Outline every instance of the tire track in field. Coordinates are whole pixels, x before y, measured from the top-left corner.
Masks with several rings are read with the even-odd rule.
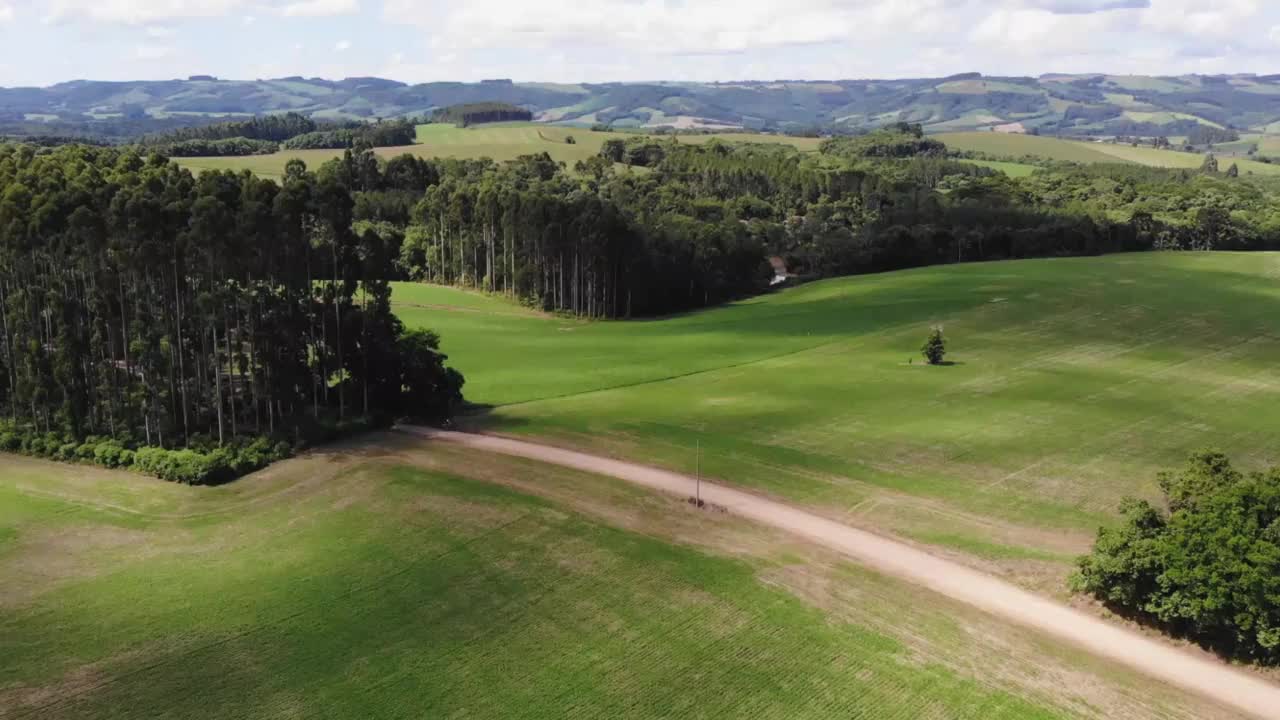
[[[929,589],[1002,618],[1045,633],[1060,642],[1081,648],[1259,718],[1276,718],[1280,703],[1280,687],[1217,662],[1176,648],[1020,588],[996,578],[897,541],[848,526],[788,505],[716,483],[701,481],[701,497],[739,516],[791,533],[856,560],[877,571]],[[444,431],[401,425],[399,431],[439,442],[446,442],[474,449],[540,461],[590,473],[612,477],[682,498],[690,495],[696,479],[684,475],[636,464],[504,437]]]

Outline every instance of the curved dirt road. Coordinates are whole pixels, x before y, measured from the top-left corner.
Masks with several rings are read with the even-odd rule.
[[[901,543],[742,491],[702,481],[702,499],[723,506],[734,514],[793,533],[839,552],[881,572],[926,587],[944,595],[1076,645],[1177,686],[1188,689],[1260,718],[1280,718],[1280,687],[1207,658],[1196,656],[1029,592],[1004,581]],[[694,478],[640,465],[507,438],[402,426],[403,432],[486,451],[531,459],[619,479],[680,496],[693,495]]]

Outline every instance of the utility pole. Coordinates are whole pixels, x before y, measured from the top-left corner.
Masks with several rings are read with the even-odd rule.
[[[696,499],[698,507],[702,507],[703,503],[702,503],[700,490],[701,482],[701,459],[700,438],[697,442],[697,455],[696,466],[697,470],[696,475]]]

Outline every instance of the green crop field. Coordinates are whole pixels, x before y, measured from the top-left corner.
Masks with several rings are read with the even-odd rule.
[[[1088,164],[1107,163],[1131,163],[1157,167],[1199,169],[1204,161],[1204,155],[1146,147],[1135,147],[1126,144],[1096,143],[1027,135],[983,132],[945,133],[934,136],[951,148],[1013,158],[1036,156],[1044,159]],[[1237,163],[1241,172],[1259,175],[1280,175],[1280,166],[1248,160],[1223,158],[1223,170],[1232,162]]]
[[[934,137],[952,149],[984,153],[1015,158],[1030,155],[1046,159],[1090,164],[1120,161],[1099,151],[1093,144],[1065,141],[1056,138],[1008,133],[978,132],[941,133]]]
[[[530,434],[693,472],[700,443],[704,472],[910,537],[927,533],[952,549],[987,542],[986,554],[1050,553],[1060,562],[1026,581],[1058,593],[1071,555],[1087,548],[1098,525],[1108,523],[1123,495],[1157,496],[1156,472],[1179,464],[1189,451],[1212,444],[1252,468],[1280,461],[1271,431],[1280,421],[1280,382],[1274,377],[1280,342],[1273,320],[1280,308],[1280,254],[1247,254],[1149,254],[960,265],[823,281],[718,309],[660,320],[594,323],[511,312],[450,311],[467,297],[447,288],[397,287],[393,301],[412,295],[415,304],[396,309],[408,325],[437,328],[454,363],[468,375],[467,398],[493,409],[475,421],[506,433]],[[919,359],[919,346],[934,325],[945,326],[955,366],[926,368]]]
[[[1011,177],[1027,177],[1034,173],[1037,168],[1035,165],[1014,162],[1000,161],[969,160],[968,163],[1001,171]]]
[[[1044,720],[1055,718],[1228,718],[1221,709],[923,592],[849,565],[734,519],[600,478],[389,435],[375,435],[282,464],[223,488],[190,488],[123,473],[7,457],[0,478],[0,718],[492,718],[921,718]]]
[[[520,156],[545,152],[555,160],[570,166],[597,154],[606,139],[637,137],[634,133],[599,132],[590,130],[529,123],[504,123],[463,129],[449,124],[420,125],[417,130],[417,144],[411,146],[378,148],[376,153],[385,158],[406,154],[434,158],[473,158],[488,157],[498,161],[512,160]],[[175,162],[194,171],[213,169],[249,170],[263,177],[279,178],[290,159],[301,159],[312,169],[343,154],[340,150],[281,151],[268,155],[236,157],[175,158]],[[746,133],[678,136],[680,142],[703,143],[718,138],[727,142],[787,143],[802,150],[816,150],[821,139],[761,135]],[[571,135],[576,142],[572,144],[565,142]]]

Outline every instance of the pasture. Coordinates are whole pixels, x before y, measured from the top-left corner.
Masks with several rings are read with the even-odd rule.
[[[1280,346],[1273,319],[1280,310],[1280,254],[1149,254],[959,265],[823,281],[701,313],[644,321],[587,322],[539,315],[513,306],[501,312],[450,309],[466,302],[457,290],[419,286],[396,288],[397,313],[407,324],[440,330],[444,349],[468,376],[467,399],[487,409],[470,422],[501,432],[528,435],[693,472],[699,464],[709,475],[822,510],[846,522],[876,527],[992,563],[1030,586],[1060,594],[1071,556],[1088,548],[1097,527],[1110,521],[1122,496],[1156,497],[1156,472],[1177,465],[1194,449],[1214,445],[1253,469],[1280,461],[1270,430],[1280,422],[1280,383],[1274,378]],[[954,366],[923,367],[918,349],[934,325],[944,326]]]
[[[597,155],[605,140],[637,137],[636,133],[600,132],[584,129],[532,123],[502,123],[462,129],[450,124],[421,125],[417,129],[417,143],[411,146],[378,148],[374,152],[386,159],[405,154],[431,158],[476,158],[487,157],[499,162],[513,160],[520,156],[546,152],[557,162],[562,162],[571,168],[577,162]],[[280,151],[269,155],[235,157],[175,158],[176,163],[194,171],[213,169],[249,170],[263,177],[280,178],[289,160],[301,159],[312,169],[344,153],[340,150]],[[721,134],[677,136],[678,142],[705,143],[717,138],[727,142],[786,143],[802,150],[816,150],[822,140],[814,138],[797,138],[734,132]],[[575,140],[574,145],[567,142],[569,136]]]
[[[597,477],[380,434],[291,460],[222,488],[188,488],[130,474],[6,457],[0,490],[0,718],[494,718],[920,718],[1043,720],[1058,718],[1229,718],[1221,709],[908,586],[902,585],[728,516],[696,511],[678,498],[656,496]]]
[[[1038,168],[1034,165],[1014,162],[1002,161],[969,160],[968,163],[1000,171],[1011,177],[1017,178],[1030,176]]]
[[[1035,156],[1043,159],[1088,164],[1111,163],[1130,163],[1154,167],[1199,169],[1205,160],[1201,154],[1122,144],[1083,142],[1047,137],[1014,134],[969,132],[965,133],[946,133],[934,136],[952,149],[979,152],[1012,158]],[[1269,175],[1280,175],[1280,166],[1250,160],[1221,157],[1220,162],[1224,171],[1233,162],[1237,163],[1242,174]]]

